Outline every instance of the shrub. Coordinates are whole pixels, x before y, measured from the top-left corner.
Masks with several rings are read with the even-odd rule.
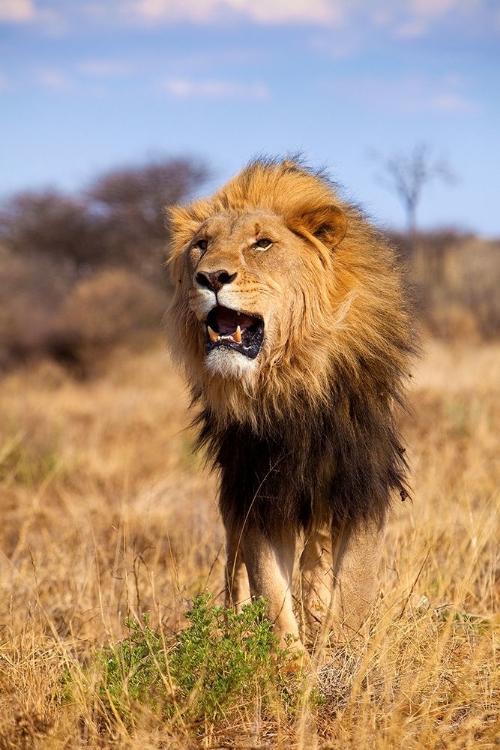
[[[164,216],[164,206],[184,201],[207,179],[208,170],[204,164],[188,158],[156,160],[143,165],[114,169],[98,176],[86,191],[74,197],[53,189],[21,192],[8,199],[0,210],[0,238],[16,255],[27,256],[35,263],[41,257],[49,258],[84,273],[109,265],[118,265],[136,270],[147,278],[165,282],[161,264],[165,258],[168,239]]]
[[[412,237],[401,235],[391,235],[407,262],[410,278],[414,285],[423,323],[427,330],[436,337],[447,339],[472,338],[488,340],[500,336],[500,297],[497,290],[500,273],[500,242],[486,239],[453,230],[444,230],[426,233],[419,233]]]
[[[133,343],[135,347],[146,334],[156,332],[167,301],[170,283],[164,265],[168,250],[168,235],[164,218],[164,206],[186,200],[207,178],[208,170],[202,162],[186,158],[156,160],[146,164],[111,170],[97,177],[87,190],[73,197],[53,189],[22,192],[7,199],[0,208],[0,287],[3,293],[0,315],[0,370],[48,354],[72,365],[84,366],[99,361],[117,343]]]
[[[0,212],[0,236],[11,251],[18,256],[32,256],[32,261],[38,257],[43,256],[62,262],[69,262],[79,265],[92,262],[98,250],[92,241],[92,223],[87,213],[84,201],[72,198],[54,190],[50,189],[38,191],[26,191],[15,195],[6,202]]]
[[[130,633],[127,639],[98,653],[97,660],[100,676],[100,698],[109,715],[117,715],[129,725],[134,723],[134,710],[140,705],[171,719],[194,724],[219,719],[258,700],[269,707],[278,700],[285,709],[291,705],[291,695],[281,672],[293,658],[288,651],[280,650],[270,622],[264,616],[265,604],[261,599],[245,606],[239,614],[214,604],[209,594],[195,597],[191,611],[186,616],[190,624],[167,643],[160,631],[151,629],[147,615],[139,622],[130,619],[125,623]]]
[[[0,253],[0,288],[2,292],[2,303],[0,307],[0,370],[23,361],[29,356],[38,355],[46,351],[55,315],[71,285],[71,281],[64,276],[50,259],[41,259],[35,264],[30,262],[28,258],[18,257],[9,252]]]
[[[55,319],[51,336],[50,349],[55,357],[87,368],[118,344],[130,344],[136,347],[147,341],[150,336],[158,333],[167,298],[164,292],[135,273],[124,269],[107,269],[77,283],[64,302]]]

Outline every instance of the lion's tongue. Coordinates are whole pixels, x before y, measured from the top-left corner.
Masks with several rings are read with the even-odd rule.
[[[243,330],[250,327],[255,322],[254,319],[247,315],[237,313],[236,311],[221,307],[216,310],[216,319],[219,335],[227,335],[234,334],[238,325]]]

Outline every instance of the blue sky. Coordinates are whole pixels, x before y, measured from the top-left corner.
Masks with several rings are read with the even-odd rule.
[[[385,226],[403,227],[404,212],[397,198],[378,184],[372,151],[385,155],[410,151],[418,141],[427,141],[437,159],[445,158],[459,178],[453,186],[436,181],[426,189],[417,215],[421,228],[452,226],[500,237],[499,179],[500,169],[500,1],[491,0],[151,0],[0,0],[0,194],[48,185],[78,191],[101,170],[167,155],[192,155],[204,159],[212,169],[211,189],[228,178],[254,155],[303,151],[313,165],[327,165],[331,176],[345,187],[346,193]]]

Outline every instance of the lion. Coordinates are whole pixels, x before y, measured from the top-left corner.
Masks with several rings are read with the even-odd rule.
[[[171,233],[170,269],[175,288],[166,326],[171,351],[186,373],[194,401],[201,407],[195,421],[199,429],[198,446],[206,446],[208,458],[220,475],[219,505],[227,539],[226,604],[238,608],[251,597],[263,597],[282,646],[291,641],[304,652],[304,633],[293,611],[292,582],[297,560],[306,581],[304,592],[312,623],[327,612],[330,632],[343,639],[359,633],[373,602],[388,513],[393,495],[407,496],[407,467],[395,420],[395,405],[404,403],[404,387],[415,345],[410,311],[400,268],[388,242],[357,207],[340,198],[338,190],[324,173],[312,171],[298,158],[274,159],[258,158],[211,197],[168,209]]]

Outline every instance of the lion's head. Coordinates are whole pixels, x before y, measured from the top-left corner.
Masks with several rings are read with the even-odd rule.
[[[256,423],[291,413],[307,413],[311,404],[319,405],[336,377],[360,379],[370,372],[369,387],[393,396],[408,353],[408,319],[400,291],[399,274],[394,271],[392,254],[379,234],[367,223],[359,210],[342,201],[327,178],[311,172],[294,160],[276,161],[260,160],[252,163],[211,198],[170,209],[172,240],[171,272],[176,288],[166,325],[174,354],[184,364],[196,395],[201,397],[216,419]]]

